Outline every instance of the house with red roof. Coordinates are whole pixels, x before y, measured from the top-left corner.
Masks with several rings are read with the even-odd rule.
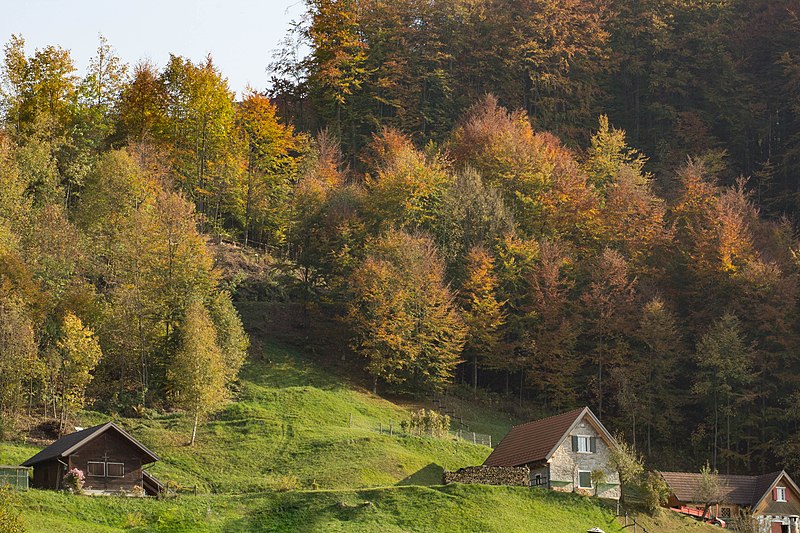
[[[736,520],[742,512],[754,517],[761,523],[765,531],[772,533],[800,533],[800,489],[785,471],[755,476],[718,474],[720,493],[709,511],[709,515],[727,520]],[[676,472],[660,472],[670,491],[668,506],[674,510],[699,509],[701,515],[705,505],[699,498],[702,476],[698,473]]]
[[[486,466],[518,467],[526,466],[530,469],[531,485],[545,487],[558,491],[586,493],[609,499],[619,500],[621,493],[619,474],[611,464],[611,452],[617,443],[600,421],[587,406],[513,427],[484,462]]]

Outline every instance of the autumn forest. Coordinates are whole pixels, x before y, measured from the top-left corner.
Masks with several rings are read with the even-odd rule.
[[[446,389],[532,417],[587,404],[656,468],[695,469],[709,458],[721,473],[763,473],[779,467],[800,471],[800,238],[800,12],[793,0],[523,0],[306,0],[307,11],[286,36],[261,87],[236,95],[211,56],[196,63],[175,52],[161,67],[147,60],[126,65],[102,36],[87,71],[79,76],[71,53],[57,44],[29,51],[21,34],[4,43],[0,84],[0,437],[12,435],[32,416],[57,420],[62,431],[82,407],[134,416],[150,409],[185,409],[201,424],[231,392],[250,343],[234,303],[250,299],[299,303],[309,319],[346,330],[352,378],[378,393],[417,396]],[[217,268],[222,256],[231,251],[259,259],[259,276]]]

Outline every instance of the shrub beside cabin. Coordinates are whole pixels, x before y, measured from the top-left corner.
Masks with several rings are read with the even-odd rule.
[[[163,490],[163,486],[154,477],[144,470],[144,466],[159,460],[158,456],[114,423],[109,422],[64,436],[23,463],[24,467],[33,467],[33,480],[31,487],[56,490],[63,488],[63,477],[69,470],[76,468],[84,472],[85,478],[84,491],[91,493],[139,492],[143,490],[145,494],[156,495]]]

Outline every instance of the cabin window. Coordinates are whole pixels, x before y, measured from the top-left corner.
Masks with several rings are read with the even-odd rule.
[[[775,501],[780,502],[786,502],[786,488],[784,487],[776,487],[775,492]]]
[[[124,463],[114,462],[107,462],[107,477],[124,477],[125,474]]]
[[[718,516],[721,518],[731,518],[731,508],[729,507],[721,507]]]
[[[105,477],[105,463],[101,462],[89,461],[87,464],[87,475],[95,477]]]
[[[587,489],[592,488],[591,475],[591,471],[578,471],[579,476],[578,483],[579,488],[585,488]]]

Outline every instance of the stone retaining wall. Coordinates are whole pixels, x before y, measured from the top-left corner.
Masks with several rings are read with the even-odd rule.
[[[530,485],[530,471],[527,466],[515,467],[474,466],[460,469],[454,472],[444,471],[443,480],[445,484],[452,483],[502,485],[525,486]]]

